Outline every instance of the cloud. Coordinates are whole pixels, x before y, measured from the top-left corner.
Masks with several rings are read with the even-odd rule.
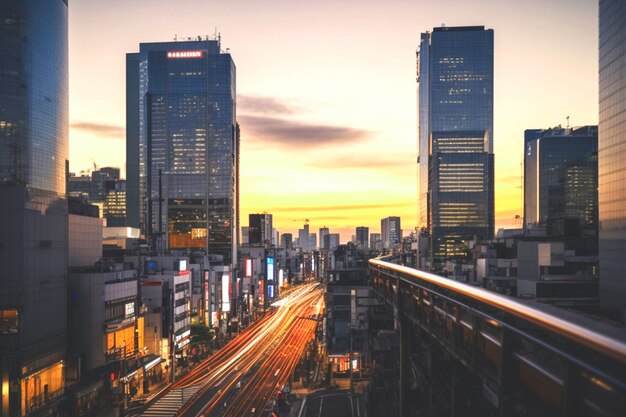
[[[415,161],[415,157],[409,154],[397,155],[396,157],[392,156],[380,156],[380,154],[375,154],[371,155],[345,155],[323,158],[316,158],[310,161],[307,165],[314,167],[321,168],[346,169],[350,170],[357,169],[364,169],[368,170],[377,169],[383,169],[393,171],[407,172],[410,176],[415,176],[417,165]]]
[[[110,137],[124,139],[126,133],[124,127],[115,125],[101,123],[85,122],[75,122],[70,124],[70,128],[85,131],[93,134],[97,136]]]
[[[296,109],[274,98],[269,97],[245,95],[238,94],[237,99],[237,104],[238,110],[242,113],[269,114],[291,115],[295,112]]]
[[[288,212],[295,211],[318,212],[322,212],[331,211],[335,212],[340,211],[363,210],[379,209],[392,207],[395,208],[410,206],[414,204],[413,202],[409,201],[403,202],[395,202],[383,204],[359,204],[343,205],[325,206],[311,207],[307,206],[299,207],[276,207],[269,210],[272,212]]]
[[[251,133],[254,137],[273,144],[293,148],[301,148],[304,146],[319,146],[344,144],[364,139],[370,136],[372,132],[366,130],[348,127],[313,124],[270,117],[261,117],[257,116],[243,115],[238,118],[241,124],[243,134]]]

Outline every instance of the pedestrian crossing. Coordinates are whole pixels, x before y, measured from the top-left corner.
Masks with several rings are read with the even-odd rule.
[[[183,404],[190,400],[192,396],[198,392],[202,385],[198,383],[198,385],[170,390],[167,394],[158,400],[147,409],[141,416],[164,417],[174,417]]]

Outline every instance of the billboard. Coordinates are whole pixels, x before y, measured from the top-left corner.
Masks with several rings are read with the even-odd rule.
[[[282,267],[280,270],[279,268],[278,281],[278,287],[281,288],[283,287],[284,283],[284,273]]]
[[[230,310],[230,301],[229,274],[224,273],[223,275],[222,273],[222,309],[220,309],[224,312],[229,312]]]
[[[248,259],[245,259],[245,265],[244,269],[245,273],[245,277],[251,277],[252,275],[252,259]]]
[[[269,281],[273,281],[274,277],[274,258],[268,257],[266,260],[267,269],[267,273],[266,278]]]

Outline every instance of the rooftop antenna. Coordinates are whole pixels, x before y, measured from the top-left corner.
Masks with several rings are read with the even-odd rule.
[[[567,128],[571,127],[570,126],[569,122],[570,116],[568,116],[570,115],[566,116],[567,124]]]
[[[177,41],[177,34],[175,34],[174,39],[174,41]]]

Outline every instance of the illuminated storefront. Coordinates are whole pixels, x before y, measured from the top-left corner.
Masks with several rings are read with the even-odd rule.
[[[38,371],[21,379],[20,387],[21,389],[21,415],[23,416],[33,411],[54,399],[59,398],[64,392],[63,361],[59,361],[53,365]]]

